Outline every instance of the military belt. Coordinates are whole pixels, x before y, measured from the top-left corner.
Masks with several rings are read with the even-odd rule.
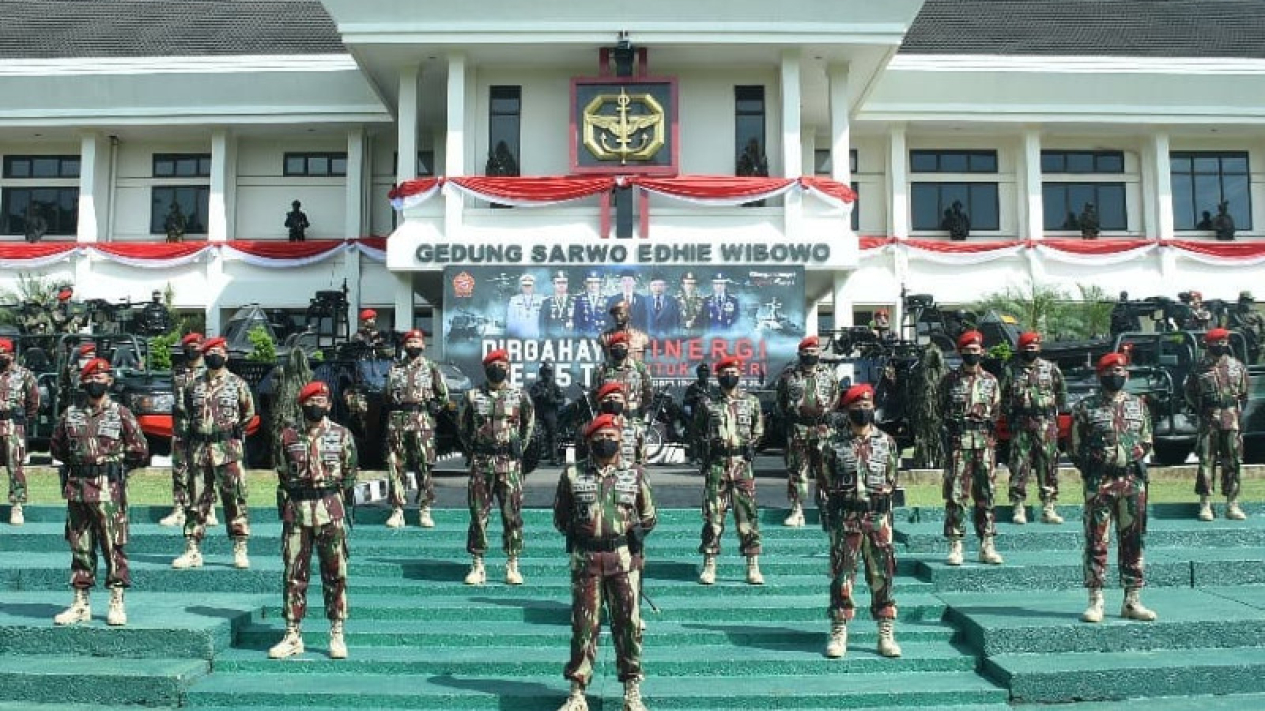
[[[10,420],[20,424],[26,421],[25,413],[20,413],[8,411],[0,411],[0,421],[8,421]]]
[[[241,432],[240,428],[234,428],[229,432],[220,431],[209,433],[191,433],[189,436],[192,441],[203,443],[221,443],[241,438]]]
[[[796,415],[792,418],[795,424],[804,425],[821,425],[827,423],[827,418],[824,416],[804,416]]]
[[[124,469],[121,463],[115,462],[95,465],[81,464],[70,464],[67,468],[67,476],[74,478],[96,478],[102,476],[106,476],[113,480],[121,479],[124,473]]]
[[[332,487],[286,487],[286,496],[293,501],[311,501],[322,500],[328,496],[339,496],[342,490],[338,487],[330,486]]]
[[[408,412],[426,412],[426,405],[423,403],[401,403],[390,407],[391,411]]]
[[[613,552],[628,545],[628,537],[622,535],[611,538],[591,539],[579,540],[575,541],[575,547],[585,552]]]
[[[479,444],[474,446],[474,453],[484,455],[508,455],[512,454],[512,443],[506,443],[508,444],[490,445]]]
[[[842,511],[860,513],[886,513],[891,511],[892,505],[891,495],[883,495],[871,496],[867,499],[859,499],[848,493],[830,492],[829,497],[830,508]]]
[[[1225,400],[1218,400],[1208,403],[1207,407],[1211,409],[1225,409],[1237,407],[1239,404],[1239,399],[1227,399]]]
[[[748,449],[745,447],[712,446],[709,453],[714,457],[731,457],[746,456]]]
[[[1056,411],[1052,408],[1013,408],[1012,413],[1016,416],[1034,418],[1047,418],[1056,416]]]
[[[966,420],[961,420],[950,423],[950,427],[960,431],[989,431],[992,427],[992,423],[986,421]]]

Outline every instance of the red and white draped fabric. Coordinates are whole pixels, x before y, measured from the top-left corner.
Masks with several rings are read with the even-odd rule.
[[[164,243],[119,242],[82,244],[65,242],[28,244],[24,243],[0,244],[0,269],[35,269],[66,261],[77,255],[88,255],[95,259],[146,269],[168,269],[191,264],[218,250],[224,258],[267,268],[286,268],[303,266],[320,262],[350,249],[356,249],[369,258],[381,262],[385,261],[386,237],[365,237],[354,240],[316,240],[301,242],[273,240],[237,240],[220,243],[200,242]]]
[[[935,240],[911,240],[896,242],[896,248],[905,250],[909,260],[920,260],[940,264],[965,266],[986,263],[1019,255],[1026,247],[1025,243],[1012,241],[996,242],[970,242]]]
[[[387,237],[366,237],[358,240],[353,243],[355,248],[359,251],[362,256],[377,262],[385,263],[386,259]]]
[[[442,179],[436,178],[420,178],[414,180],[406,181],[392,188],[388,195],[390,202],[396,211],[414,207],[427,201],[441,190],[443,185]]]
[[[680,176],[668,178],[638,177],[627,179],[627,184],[637,187],[650,193],[704,206],[734,206],[776,197],[798,187],[796,180],[753,177],[712,176]]]
[[[173,268],[192,263],[202,258],[209,252],[210,248],[207,243],[117,243],[94,243],[86,246],[86,251],[98,258],[140,268]]]
[[[1037,253],[1047,260],[1066,264],[1104,266],[1121,264],[1148,256],[1158,248],[1158,243],[1144,240],[1074,240],[1047,240],[1030,243]]]
[[[43,267],[69,260],[79,245],[72,243],[14,243],[12,244],[0,244],[0,269],[26,269]]]
[[[929,239],[899,239],[877,236],[860,236],[859,249],[863,258],[882,254],[882,250],[901,250],[909,259],[949,265],[972,265],[1010,258],[1031,249],[1044,260],[1065,264],[1102,267],[1122,264],[1153,256],[1158,252],[1167,251],[1170,255],[1206,264],[1243,267],[1265,264],[1265,242],[1211,242],[1180,240],[1161,242],[1145,240],[1109,240],[974,241],[958,242]]]
[[[1165,243],[1166,247],[1174,250],[1176,256],[1205,264],[1235,266],[1253,266],[1265,263],[1265,243],[1257,242],[1203,242],[1175,240]]]
[[[224,243],[221,252],[224,259],[241,261],[256,266],[267,268],[288,268],[305,266],[323,261],[347,249],[350,243],[340,240],[314,240],[298,242],[271,240],[249,241],[237,240]]]

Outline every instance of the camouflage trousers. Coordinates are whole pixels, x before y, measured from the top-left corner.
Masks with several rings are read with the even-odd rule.
[[[1011,438],[1009,446],[1009,497],[1012,502],[1021,503],[1027,500],[1027,485],[1029,478],[1035,476],[1040,488],[1040,500],[1043,504],[1056,502],[1058,497],[1058,424],[1055,418],[1017,418],[1011,427]]]
[[[312,527],[287,523],[283,525],[282,540],[282,553],[284,568],[283,617],[287,622],[301,622],[305,617],[307,606],[306,600],[311,574],[311,560],[314,547],[319,563],[326,616],[331,621],[347,619],[347,582],[348,554],[346,530],[341,520],[320,526]]]
[[[9,432],[0,436],[0,456],[8,472],[9,482],[9,504],[27,503],[27,486],[24,467],[24,462],[26,455],[26,449],[25,426],[10,422]]]
[[[235,540],[248,538],[250,534],[247,504],[247,486],[245,472],[240,462],[230,462],[220,466],[190,466],[190,476],[194,479],[201,477],[205,484],[195,503],[186,509],[185,537],[200,543],[206,535],[206,521],[214,502],[215,489],[217,489],[224,506],[224,518],[229,537]],[[212,480],[216,486],[211,486]]]
[[[788,437],[785,453],[785,460],[788,476],[787,493],[788,501],[793,505],[802,505],[808,498],[810,481],[816,481],[824,469],[824,447],[830,431],[827,426],[813,427],[792,425],[791,433]]]
[[[703,525],[699,553],[706,555],[716,555],[720,553],[727,512],[732,506],[742,554],[746,556],[759,555],[761,547],[754,477],[751,464],[740,457],[726,457],[714,460],[704,468],[705,484],[702,506]]]
[[[625,547],[613,552],[578,552],[571,555],[571,589],[572,593],[571,624],[572,633],[570,659],[564,670],[564,677],[587,687],[592,677],[601,625],[601,610],[604,601],[607,608],[616,653],[618,679],[624,681],[642,678],[641,659],[642,639],[638,590],[631,578],[632,558]]]
[[[65,537],[71,548],[71,587],[78,589],[89,589],[95,586],[98,549],[106,564],[106,588],[130,587],[130,572],[125,548],[128,538],[128,521],[127,508],[124,503],[112,501],[100,502],[86,502],[68,501],[67,506],[67,520],[65,526]]]
[[[964,537],[963,526],[967,501],[974,500],[973,522],[976,535],[981,538],[995,536],[994,496],[996,487],[994,462],[995,452],[993,446],[975,449],[950,448],[942,489],[942,493],[945,503],[944,535],[952,540]]]
[[[1102,588],[1107,561],[1111,522],[1114,518],[1118,548],[1118,562],[1121,584],[1126,588],[1135,588],[1144,586],[1144,564],[1143,560],[1147,494],[1146,483],[1132,474],[1118,477],[1104,476],[1100,478],[1086,474],[1084,513],[1083,517],[1085,541],[1083,562],[1085,586],[1089,588]]]
[[[859,561],[864,563],[865,577],[871,596],[870,612],[875,619],[895,619],[897,610],[893,594],[893,583],[896,572],[896,560],[893,543],[893,531],[890,514],[843,512],[841,522],[832,522],[829,533],[830,545],[830,603],[827,616],[833,620],[849,622],[855,616],[854,585]]]
[[[470,517],[467,539],[467,551],[473,555],[484,555],[488,549],[487,528],[494,499],[499,504],[503,528],[502,535],[503,550],[508,557],[517,557],[523,550],[522,490],[518,461],[497,455],[475,455],[472,464],[467,495]],[[509,471],[496,472],[508,467]]]
[[[191,445],[186,441],[173,435],[171,448],[173,505],[186,509],[197,500],[197,483],[192,475],[189,463]],[[206,472],[204,468],[203,487],[211,492],[213,507],[215,502],[214,479],[205,476]]]
[[[1240,488],[1243,447],[1240,430],[1230,430],[1201,426],[1196,443],[1196,453],[1198,457],[1198,465],[1195,488],[1195,493],[1203,497],[1215,492],[1216,482],[1213,478],[1213,467],[1219,467],[1221,490],[1227,498],[1237,498]]]
[[[429,417],[425,412],[392,412],[387,435],[389,484],[388,498],[392,507],[401,508],[405,506],[407,494],[406,471],[411,464],[417,473],[418,497],[419,507],[430,507],[435,499],[432,469],[436,456],[434,430]]]

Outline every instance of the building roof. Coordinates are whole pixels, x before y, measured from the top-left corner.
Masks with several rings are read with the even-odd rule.
[[[1171,57],[1210,58],[1265,58],[1265,0],[927,0],[905,38],[900,52],[910,54]]]
[[[49,59],[87,57],[148,57],[173,56],[346,54],[335,24],[319,2],[306,0],[0,0],[0,59]]]

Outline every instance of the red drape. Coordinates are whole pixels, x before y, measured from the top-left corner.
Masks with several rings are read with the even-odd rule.
[[[520,202],[559,202],[579,199],[609,191],[614,186],[614,179],[609,177],[499,177],[472,176],[448,178],[448,182],[466,190],[491,199],[501,198],[507,201]]]
[[[774,178],[723,176],[699,176],[695,175],[666,178],[642,177],[630,178],[628,182],[632,185],[679,198],[703,200],[754,198],[781,190],[792,184],[794,180]]]

